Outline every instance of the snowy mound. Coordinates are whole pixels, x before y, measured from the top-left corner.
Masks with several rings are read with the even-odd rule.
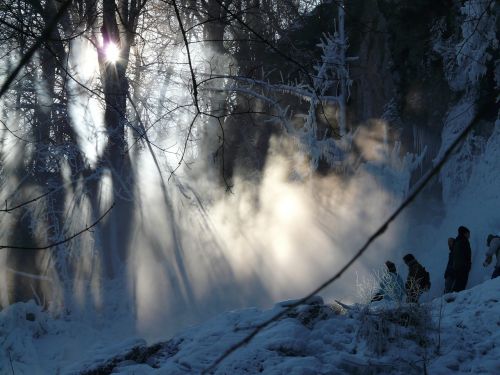
[[[421,306],[372,304],[368,306],[345,306],[324,303],[320,297],[298,307],[262,331],[248,344],[227,357],[215,370],[215,374],[373,374],[424,373],[424,367],[429,374],[467,373],[500,374],[500,277],[460,293],[449,294]],[[247,309],[225,313],[201,325],[187,330],[168,341],[149,346],[144,341],[134,340],[112,345],[86,348],[78,359],[70,363],[56,363],[60,359],[61,346],[47,347],[47,343],[53,341],[50,336],[64,336],[70,321],[50,320],[32,304],[17,304],[0,313],[0,332],[2,339],[0,358],[0,374],[58,373],[70,374],[199,374],[232,345],[247,335],[253,327],[284,309],[288,303],[284,302],[269,310]],[[69,345],[76,337],[65,337]],[[45,362],[45,367],[35,363],[37,359]]]

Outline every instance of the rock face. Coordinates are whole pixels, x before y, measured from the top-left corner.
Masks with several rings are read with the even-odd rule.
[[[479,42],[486,46],[484,53],[491,55],[485,58],[484,76],[462,89],[457,89],[450,74],[453,63],[460,64],[459,56],[465,52],[453,47],[465,44],[462,27],[464,22],[478,23],[478,29],[483,28],[482,21],[468,15],[455,3],[447,1],[427,2],[417,4],[401,1],[382,0],[375,2],[354,1],[345,5],[352,8],[346,21],[350,38],[350,54],[360,58],[352,64],[352,75],[355,81],[350,103],[351,118],[354,124],[376,118],[385,118],[391,127],[398,130],[405,150],[415,153],[421,153],[425,144],[427,150],[424,163],[429,163],[437,154],[441,145],[441,136],[447,113],[469,92],[482,88],[472,101],[481,120],[494,121],[496,114],[482,107],[494,108],[496,94],[493,77],[495,58],[498,64],[498,53],[494,57],[492,35],[487,34]],[[499,12],[497,8],[487,8],[482,18],[494,17]],[[449,53],[455,53],[455,63],[440,47],[444,42],[448,43]],[[498,37],[498,24],[496,31]]]
[[[400,142],[402,154],[408,152],[422,156],[422,167],[415,170],[411,179],[413,183],[421,177],[421,171],[426,171],[440,150],[443,120],[456,98],[446,81],[442,58],[432,47],[433,39],[432,28],[440,19],[458,10],[443,5],[444,1],[415,6],[406,2],[384,1],[370,2],[354,1],[346,22],[350,39],[350,54],[359,58],[353,63],[351,69],[354,80],[349,108],[350,118],[354,127],[362,124],[369,125],[381,119],[387,124],[390,143]],[[441,189],[438,183],[427,192],[440,201]]]

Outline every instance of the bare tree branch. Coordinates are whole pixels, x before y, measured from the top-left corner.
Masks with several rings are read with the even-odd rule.
[[[193,92],[194,104],[196,108],[198,113],[200,112],[198,97],[198,87],[194,69],[191,58],[191,54],[188,41],[187,36],[179,11],[176,0],[172,0],[172,4],[173,4],[176,15],[185,45],[187,52],[187,56],[191,75],[193,88]]]
[[[180,159],[177,166],[170,172],[169,180],[181,165],[184,159],[187,148],[187,145],[191,135],[193,127],[197,119],[201,113],[199,105],[198,92],[198,86],[194,69],[192,62],[188,39],[179,11],[176,0],[172,0],[172,2],[182,35],[187,53],[188,62],[191,75],[193,90],[193,94],[194,104],[196,109],[196,113],[191,122],[188,129],[188,133],[186,137]]]
[[[90,231],[90,229],[96,226],[114,207],[116,203],[113,203],[94,223],[88,226],[76,233],[60,241],[49,244],[44,246],[36,247],[23,246],[5,245],[0,245],[0,250],[5,249],[28,250],[44,250],[55,247],[64,243],[68,242],[77,237],[85,232]]]

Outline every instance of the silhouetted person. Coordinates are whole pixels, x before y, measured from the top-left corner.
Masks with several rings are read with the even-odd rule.
[[[471,249],[469,241],[470,235],[470,230],[463,226],[458,227],[458,234],[453,245],[452,256],[453,270],[455,281],[452,289],[455,293],[464,290],[466,287],[471,266]]]
[[[396,267],[394,263],[390,261],[386,261],[385,264],[387,268],[387,272],[383,274],[379,284],[379,289],[373,297],[371,301],[379,301],[383,299],[389,301],[393,301],[402,302],[405,292],[403,281],[401,277],[397,272]]]
[[[420,297],[423,292],[429,290],[431,285],[429,273],[425,269],[421,264],[417,262],[413,254],[406,254],[403,258],[409,269],[407,279],[405,285],[407,297],[407,302],[412,303],[417,303]]]
[[[453,262],[452,255],[453,246],[455,239],[450,237],[449,239],[448,237],[448,244],[449,254],[448,261],[445,272],[444,276],[445,280],[445,286],[444,293],[448,293],[452,292],[453,288],[454,280]]]
[[[495,235],[489,234],[487,238],[487,243],[488,249],[486,253],[486,258],[483,264],[484,267],[488,266],[491,262],[494,255],[496,258],[496,262],[494,271],[492,275],[492,279],[500,276],[500,237]]]

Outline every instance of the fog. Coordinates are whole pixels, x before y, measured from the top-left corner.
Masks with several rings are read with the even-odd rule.
[[[226,310],[252,306],[269,307],[278,301],[302,297],[337,272],[388,217],[410,190],[411,173],[419,167],[422,155],[408,154],[384,120],[373,119],[357,126],[358,130],[352,134],[352,149],[345,161],[351,168],[348,173],[317,173],[311,165],[307,147],[291,134],[271,135],[262,170],[238,168],[245,160],[236,160],[229,193],[221,180],[213,155],[220,145],[219,125],[213,117],[196,114],[191,104],[192,98],[185,65],[173,63],[169,72],[161,75],[152,71],[141,77],[141,86],[133,87],[135,97],[144,99],[141,122],[148,134],[138,132],[137,114],[130,110],[127,127],[133,184],[123,180],[122,205],[129,204],[132,208],[127,216],[121,216],[115,208],[96,225],[64,246],[25,255],[15,250],[0,251],[1,305],[13,302],[8,294],[17,289],[33,290],[33,297],[56,314],[69,314],[94,321],[100,316],[109,316],[133,326],[134,332],[151,340],[167,337],[182,328]],[[0,200],[10,207],[45,193],[47,187],[57,192],[14,213],[0,213],[0,238],[3,243],[25,244],[28,239],[40,245],[60,240],[89,226],[114,203],[112,171],[95,166],[108,140],[104,131],[104,109],[99,93],[98,64],[77,62],[97,60],[89,45],[75,38],[69,68],[76,73],[67,85],[72,95],[68,103],[68,113],[87,167],[96,169],[94,174],[74,176],[68,162],[60,163],[61,181],[57,186],[39,186],[22,169],[35,156],[33,144],[21,141],[13,134],[4,131],[1,147],[2,169]],[[361,280],[380,269],[390,259],[405,276],[402,255],[412,251],[439,279],[440,263],[447,258],[444,244],[457,226],[469,222],[479,236],[473,238],[474,246],[480,247],[480,236],[499,223],[482,221],[481,230],[472,223],[484,214],[485,204],[494,207],[499,197],[494,196],[471,211],[471,206],[452,203],[445,207],[443,218],[427,214],[428,200],[416,201],[417,207],[399,217],[342,278],[321,293],[327,301],[338,299],[348,303],[360,301],[365,296]],[[200,76],[228,73],[233,61],[201,48],[192,50]],[[209,88],[213,93],[198,103],[202,108],[216,112],[220,102],[234,103],[229,80],[213,80]],[[106,236],[127,237],[126,247],[117,253],[105,246]],[[1,118],[13,131],[24,130],[15,126],[20,113],[6,107],[9,114]],[[56,204],[62,205],[64,223],[56,223],[47,212]],[[185,50],[173,46],[169,55],[181,63],[185,58]],[[469,185],[458,200],[467,201],[479,191]],[[489,167],[480,160],[481,181],[491,174]],[[486,155],[494,160],[497,151],[492,144]],[[491,192],[498,180],[496,174],[486,191]],[[86,186],[89,182],[98,185],[92,194]],[[476,267],[473,277],[476,283],[482,277]],[[440,293],[439,280],[430,295]],[[109,263],[113,265],[113,276],[108,275]],[[50,237],[46,234],[57,227],[57,233]],[[107,234],[105,227],[116,232]],[[154,104],[154,112],[146,109]]]
[[[373,156],[373,138],[369,143],[370,161],[350,178],[309,174],[302,178],[296,178],[310,166],[296,162],[305,158],[290,158],[291,154],[298,152],[290,143],[276,137],[270,141],[269,156],[259,179],[249,179],[244,176],[235,176],[233,189],[228,193],[208,175],[204,177],[196,162],[205,166],[205,161],[194,161],[189,170],[180,173],[164,186],[150,154],[143,152],[138,164],[136,213],[133,226],[134,232],[127,262],[128,295],[133,297],[137,314],[137,327],[142,334],[155,337],[162,326],[162,333],[201,320],[224,310],[253,306],[268,307],[280,300],[299,298],[330,277],[341,268],[398,204],[404,193],[396,188],[407,173],[404,165],[390,166],[385,158],[388,144],[378,145],[382,152]],[[401,232],[405,230],[404,219],[392,225],[384,235],[346,275],[322,294],[327,300],[340,299],[346,302],[359,301],[358,277],[379,269],[389,257],[401,267],[402,249],[398,248]],[[358,141],[360,148],[366,140],[361,136]],[[168,170],[166,159],[161,169]],[[379,172],[392,171],[393,175]]]

